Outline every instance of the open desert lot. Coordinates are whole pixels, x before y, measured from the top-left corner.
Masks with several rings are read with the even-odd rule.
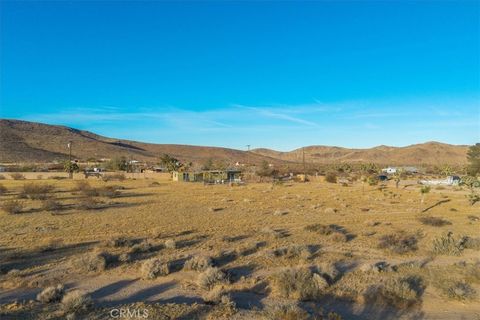
[[[402,182],[397,189],[394,183],[372,186],[358,182],[342,185],[321,180],[304,183],[252,183],[240,186],[212,185],[173,182],[163,179],[147,178],[105,182],[97,179],[77,180],[2,180],[0,235],[0,319],[113,319],[132,311],[129,318],[171,319],[478,319],[480,315],[480,234],[480,206],[468,203],[467,190],[457,187],[435,187],[422,198],[419,185]],[[71,296],[70,303],[55,302],[64,294]]]

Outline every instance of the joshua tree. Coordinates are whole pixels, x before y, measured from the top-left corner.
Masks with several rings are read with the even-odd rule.
[[[165,166],[169,172],[177,171],[178,170],[182,167],[183,167],[183,164],[177,159],[168,155],[169,154],[164,154],[160,159],[161,164]]]

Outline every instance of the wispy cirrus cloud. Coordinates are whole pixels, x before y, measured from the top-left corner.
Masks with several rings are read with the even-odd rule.
[[[404,145],[430,140],[440,140],[446,142],[467,144],[478,140],[480,135],[480,111],[475,101],[414,101],[402,102],[380,101],[352,101],[336,103],[325,103],[314,99],[312,103],[293,105],[255,105],[233,104],[220,108],[187,109],[170,106],[136,107],[125,107],[113,106],[62,108],[62,111],[54,113],[42,113],[25,115],[20,119],[55,124],[62,124],[114,137],[166,143],[177,143],[228,146],[241,146],[254,141],[259,146],[287,150],[310,144],[325,144],[358,147],[364,147],[382,144]]]

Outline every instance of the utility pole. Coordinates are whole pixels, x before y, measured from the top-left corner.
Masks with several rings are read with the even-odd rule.
[[[305,183],[307,178],[306,174],[306,170],[305,155],[305,149],[303,146],[302,151],[302,157],[303,165],[304,177],[304,181]]]
[[[67,145],[69,150],[69,179],[73,179],[73,174],[72,157],[72,141],[69,141]]]

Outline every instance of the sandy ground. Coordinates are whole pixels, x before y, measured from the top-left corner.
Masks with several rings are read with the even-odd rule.
[[[23,200],[26,206],[21,214],[0,213],[0,254],[3,273],[0,277],[0,304],[8,311],[14,301],[21,302],[35,299],[35,295],[48,285],[63,282],[68,290],[81,289],[89,293],[106,315],[111,307],[139,302],[182,305],[186,308],[204,304],[204,291],[196,286],[198,272],[181,270],[181,264],[191,256],[199,253],[213,257],[216,265],[230,274],[231,284],[227,286],[239,310],[233,318],[261,318],[261,311],[269,305],[289,300],[270,294],[268,277],[285,268],[326,264],[335,265],[344,275],[329,288],[328,294],[316,301],[301,302],[307,311],[319,307],[337,312],[345,319],[478,319],[480,315],[479,294],[468,300],[451,299],[431,284],[431,268],[447,274],[461,263],[473,263],[480,259],[478,250],[465,249],[460,256],[432,255],[432,241],[449,231],[456,235],[479,236],[480,222],[472,217],[480,217],[480,204],[470,206],[465,197],[466,191],[455,188],[433,189],[422,204],[419,187],[405,182],[397,190],[393,183],[382,189],[358,183],[348,186],[320,181],[279,185],[260,183],[231,187],[223,185],[205,186],[201,184],[168,182],[164,176],[157,179],[146,177],[108,182],[89,179],[91,186],[120,185],[124,187],[116,198],[100,198],[104,205],[100,209],[84,210],[76,207],[80,197],[69,180],[44,180],[35,182],[55,185],[55,196],[64,206],[64,210],[54,213],[41,209],[42,200]],[[385,305],[369,304],[354,294],[358,288],[375,283],[376,279],[396,276],[399,272],[374,273],[361,271],[363,266],[382,261],[394,266],[404,262],[425,261],[423,268],[402,270],[401,274],[423,276],[426,280],[426,286],[415,308],[399,309]],[[103,242],[120,236],[139,241],[147,240],[156,248],[126,263],[118,263],[101,272],[83,273],[71,269],[70,261],[78,256],[97,249],[110,250]],[[418,250],[397,254],[378,247],[380,236],[399,232],[413,233],[418,237]],[[171,274],[151,280],[142,280],[139,270],[143,261],[152,257],[160,257],[177,265]],[[271,257],[272,250],[293,245],[307,245],[313,253],[307,258]],[[333,237],[309,232],[304,227],[316,223],[337,225],[347,237],[341,241],[335,241]],[[6,201],[17,197],[25,181],[0,181],[10,191],[0,199]],[[438,227],[421,224],[417,218],[425,215],[444,218],[452,224]],[[177,248],[170,249],[162,247],[166,239],[176,240]],[[471,281],[471,286],[480,293],[479,281]],[[17,313],[4,311],[4,317],[13,317]],[[419,212],[438,203],[424,214]],[[13,269],[20,270],[13,275],[7,272]]]

